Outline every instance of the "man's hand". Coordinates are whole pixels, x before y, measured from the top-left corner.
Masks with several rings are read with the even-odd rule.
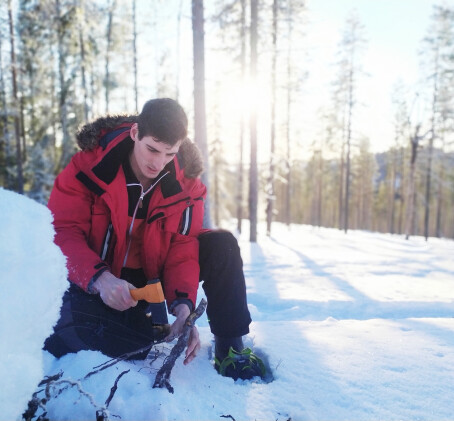
[[[131,297],[129,290],[135,288],[133,285],[122,279],[117,278],[109,272],[105,270],[93,284],[93,288],[98,291],[103,302],[110,307],[120,311],[126,310],[137,305],[138,302]]]
[[[179,304],[174,309],[173,313],[176,317],[176,319],[170,328],[170,333],[165,339],[168,343],[174,339],[179,337],[182,333],[185,321],[190,314],[190,308],[185,304]],[[190,363],[196,356],[201,347],[199,335],[197,328],[194,326],[191,331],[190,336],[188,341],[188,345],[186,350],[184,364],[186,365]]]

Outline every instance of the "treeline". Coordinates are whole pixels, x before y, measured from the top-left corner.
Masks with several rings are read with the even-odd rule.
[[[425,201],[428,149],[421,148],[419,152],[420,167],[415,176],[415,202],[412,210],[408,195],[408,186],[410,182],[410,173],[409,164],[412,153],[408,146],[398,150],[394,149],[384,153],[376,154],[363,150],[359,155],[352,158],[352,181],[350,189],[350,207],[349,228],[387,233],[425,236]],[[273,220],[288,224],[295,223],[344,229],[342,211],[341,184],[340,174],[342,163],[337,159],[324,159],[316,152],[308,162],[294,161],[291,168],[291,192],[290,201],[287,200],[287,175],[283,169],[278,172],[275,184],[275,214]],[[454,154],[435,150],[433,154],[433,174],[443,173],[444,183],[438,176],[433,180],[434,190],[430,197],[428,236],[454,238],[454,195],[452,189],[454,178]],[[260,185],[263,192],[268,181],[266,175],[267,169],[264,165],[261,172]],[[230,189],[235,188],[236,173],[230,172],[228,176]],[[230,200],[227,214],[234,214],[236,208]],[[259,214],[265,215],[266,206],[263,200]],[[414,212],[413,216],[409,217],[409,212]],[[244,212],[248,211],[245,203]]]
[[[213,2],[175,0],[144,2],[113,0],[98,2],[90,0],[7,0],[0,8],[0,185],[46,203],[55,177],[76,151],[74,134],[80,124],[104,113],[137,112],[146,100],[153,97],[169,96],[178,100],[194,120],[192,137],[202,149],[208,170],[204,180],[209,186],[210,200],[207,212],[214,224],[220,225],[225,218],[237,217],[239,230],[243,217],[251,220],[250,239],[255,242],[257,221],[266,220],[268,233],[272,233],[272,222],[300,223],[344,229],[362,229],[411,235],[454,237],[454,167],[453,163],[454,59],[454,10],[446,5],[434,7],[430,27],[421,33],[421,84],[409,87],[397,80],[391,102],[394,110],[393,148],[382,154],[371,153],[370,140],[359,130],[360,108],[365,105],[361,82],[367,71],[361,64],[368,47],[366,30],[355,13],[348,15],[338,43],[337,63],[327,84],[332,96],[318,111],[319,118],[309,124],[302,118],[308,55],[305,39],[310,12],[302,0],[220,0]]]

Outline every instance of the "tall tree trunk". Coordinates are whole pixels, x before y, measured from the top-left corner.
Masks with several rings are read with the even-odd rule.
[[[133,55],[134,91],[135,108],[136,114],[139,110],[138,97],[138,76],[137,53],[137,28],[136,5],[136,0],[132,0],[132,7],[133,17],[132,15],[133,23],[133,37],[132,41]]]
[[[345,143],[344,134],[345,130],[343,128],[342,143],[340,161],[339,187],[338,204],[338,227],[340,230],[343,228],[344,214],[344,195],[345,163]]]
[[[430,210],[431,188],[432,169],[433,153],[434,140],[436,135],[436,110],[438,99],[438,85],[439,63],[438,56],[439,58],[438,47],[435,54],[435,61],[434,78],[432,102],[431,131],[431,135],[429,141],[428,156],[428,160],[426,176],[425,202],[424,225],[424,235],[427,242],[429,235],[429,222]]]
[[[397,147],[390,152],[392,160],[391,167],[391,172],[390,181],[391,185],[390,192],[390,202],[389,207],[390,211],[388,225],[388,229],[391,234],[394,234],[395,230],[395,223],[396,201],[396,187],[397,165]],[[396,145],[397,143],[397,135],[396,137]]]
[[[209,190],[209,160],[207,136],[206,119],[205,84],[205,70],[204,47],[204,9],[203,0],[192,0],[192,18],[193,40],[194,88],[194,126],[195,140],[201,150],[204,162],[205,171],[202,175],[202,181]],[[209,198],[205,203],[204,227],[212,227],[210,212]]]
[[[109,113],[110,93],[111,82],[110,79],[110,56],[112,44],[112,35],[113,17],[116,6],[116,0],[112,0],[112,2],[109,8],[108,17],[108,22],[106,35],[106,39],[107,43],[106,42],[105,63],[105,77],[104,81],[105,89],[105,109],[106,113]]]
[[[352,125],[352,118],[354,101],[353,96],[353,84],[354,62],[354,48],[352,48],[349,66],[350,66],[349,72],[348,85],[348,102],[347,125],[347,134],[346,169],[345,180],[344,221],[344,231],[347,232],[349,228],[350,200],[351,174],[351,159]]]
[[[11,187],[10,186],[9,179],[7,168],[7,157],[9,154],[10,142],[11,142],[10,138],[9,127],[8,115],[9,113],[7,104],[6,99],[3,63],[2,56],[3,58],[3,46],[2,39],[0,36],[0,89],[2,112],[1,111],[2,120],[3,136],[0,140],[0,175],[1,185],[7,188]]]
[[[292,81],[292,68],[291,63],[292,51],[291,47],[292,27],[291,8],[291,4],[287,2],[287,35],[288,39],[287,46],[287,104],[286,144],[287,148],[286,165],[286,198],[285,221],[287,226],[289,227],[292,221],[292,211],[291,207],[292,185],[291,156],[291,123],[292,101],[292,93],[293,89],[291,81]]]
[[[86,62],[85,39],[84,35],[85,19],[85,4],[84,0],[81,0],[80,4],[81,14],[78,24],[79,36],[79,45],[81,60],[81,85],[84,101],[84,118],[86,122],[89,118],[88,92],[86,77]]]
[[[445,167],[444,160],[445,162],[444,145],[444,138],[443,141],[443,145],[441,150],[443,151],[441,158],[440,167],[440,172],[438,181],[437,200],[436,225],[435,230],[435,234],[438,238],[442,237],[442,220],[443,204],[444,200],[443,195],[443,186],[445,178]]]
[[[20,107],[20,136],[22,144],[22,162],[25,162],[27,158],[26,133],[25,135],[25,131],[24,103],[24,99],[23,95],[22,95],[19,101]],[[24,87],[24,82],[21,82],[22,77],[20,76],[19,77],[20,85]]]
[[[177,28],[176,61],[176,68],[175,97],[176,101],[179,101],[180,89],[180,70],[181,64],[180,66],[181,34],[181,24],[182,12],[183,0],[180,0],[178,9],[177,24]]]
[[[267,190],[267,224],[266,233],[269,237],[271,234],[271,228],[273,217],[275,194],[274,188],[275,166],[275,146],[276,124],[276,73],[277,51],[277,33],[278,11],[278,0],[273,0],[273,21],[272,44],[271,82],[271,92],[272,96],[271,101],[271,107],[270,148],[269,175]]]
[[[241,112],[240,118],[239,139],[240,144],[238,149],[240,149],[238,167],[238,185],[236,198],[237,210],[237,228],[239,233],[242,233],[243,206],[244,173],[244,132],[245,120],[244,113]],[[241,65],[241,86],[243,93],[245,89],[246,63],[246,0],[241,0],[241,51],[240,55]]]
[[[20,106],[18,97],[17,76],[17,67],[15,51],[15,40],[13,19],[12,8],[12,4],[11,0],[8,0],[8,15],[9,25],[10,43],[11,65],[12,88],[14,107],[14,125],[16,146],[17,183],[16,188],[18,193],[23,194],[24,189],[21,142],[20,132]]]
[[[406,201],[404,192],[404,188],[406,180],[405,161],[405,149],[403,146],[400,148],[399,163],[400,173],[401,175],[399,187],[399,198],[400,204],[399,209],[398,224],[397,233],[402,235],[403,229],[403,222],[404,208]]]
[[[253,98],[253,106],[251,106],[250,115],[250,168],[249,191],[249,208],[250,230],[250,242],[257,242],[257,217],[258,195],[258,181],[257,158],[257,111],[256,98]],[[258,0],[251,0],[251,24],[250,47],[251,60],[250,61],[250,77],[254,87],[257,83],[257,51],[258,29]]]
[[[57,36],[58,60],[59,82],[60,87],[59,98],[59,106],[60,120],[63,134],[62,145],[62,153],[61,155],[59,169],[63,168],[67,163],[72,153],[72,146],[70,140],[68,121],[68,112],[67,99],[69,87],[65,77],[66,61],[64,46],[65,31],[62,19],[60,0],[56,0]]]
[[[410,140],[411,151],[410,166],[410,170],[408,184],[407,202],[406,215],[406,239],[409,239],[410,235],[414,235],[415,228],[416,210],[416,205],[415,176],[416,162],[420,137],[419,133],[420,125],[417,125],[415,129],[415,133]]]

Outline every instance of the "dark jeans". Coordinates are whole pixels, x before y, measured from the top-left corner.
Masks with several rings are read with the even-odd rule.
[[[150,344],[154,339],[153,326],[145,315],[146,302],[140,300],[137,306],[124,311],[117,311],[104,304],[98,295],[90,295],[72,283],[64,295],[60,319],[54,329],[54,333],[46,340],[44,348],[55,356],[60,357],[68,353],[84,350],[98,350],[108,356],[115,357],[134,351]],[[231,233],[219,230],[205,233],[199,236],[200,249],[199,253],[200,279],[208,301],[207,314],[212,333],[225,338],[242,336],[248,333],[251,320],[247,305],[243,265],[237,241]],[[146,282],[142,271],[129,271],[121,275],[129,282],[138,287],[144,286]]]

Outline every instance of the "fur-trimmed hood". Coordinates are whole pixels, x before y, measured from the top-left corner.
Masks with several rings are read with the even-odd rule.
[[[100,139],[105,135],[116,130],[121,126],[131,125],[137,122],[137,115],[128,115],[110,115],[98,118],[81,126],[76,134],[77,143],[81,150],[85,151],[94,149],[98,147]],[[187,138],[182,143],[178,152],[180,167],[184,169],[184,173],[187,178],[195,178],[201,175],[203,171],[203,161],[201,153],[197,145]]]

